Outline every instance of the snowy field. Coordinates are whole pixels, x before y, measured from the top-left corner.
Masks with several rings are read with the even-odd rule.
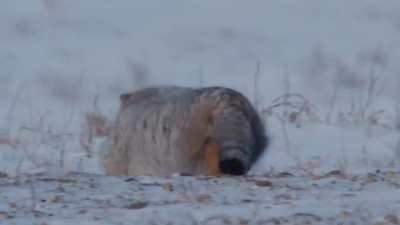
[[[0,224],[40,224],[53,213],[52,224],[71,224],[71,217],[86,224],[123,224],[133,222],[140,224],[168,224],[165,215],[183,214],[194,224],[241,224],[240,219],[256,224],[310,224],[315,224],[340,224],[341,215],[355,220],[354,224],[396,224],[392,215],[400,215],[399,181],[400,164],[400,66],[397,62],[400,57],[400,1],[338,0],[334,1],[306,0],[267,0],[233,1],[159,0],[137,1],[121,0],[113,2],[105,0],[2,0],[0,11],[0,173],[5,177],[0,179]],[[146,181],[125,182],[123,178],[105,177],[98,161],[99,147],[117,111],[121,93],[150,85],[160,84],[190,86],[222,85],[234,88],[246,94],[257,106],[265,120],[272,143],[266,154],[250,173],[260,179],[267,179],[273,183],[260,189],[251,178],[231,178],[200,180],[188,177],[150,178]],[[169,203],[182,192],[159,190],[167,182],[174,186],[190,182],[197,188],[187,187],[184,192],[191,197],[175,204]],[[146,208],[131,211],[123,208],[132,201],[146,201]],[[140,220],[154,211],[161,211],[159,222]],[[59,205],[47,204],[50,196],[62,196]],[[191,202],[209,188],[205,202]],[[39,217],[25,212],[39,206]],[[282,172],[292,173],[290,177],[274,176]],[[102,217],[109,209],[110,223]],[[332,171],[339,171],[339,175],[324,177]],[[90,211],[89,215],[76,213],[81,209]],[[58,190],[59,185],[68,187],[65,192]],[[205,220],[217,215],[215,222]],[[232,221],[217,220],[227,217]],[[108,187],[107,182],[117,183]],[[90,204],[99,204],[91,209]]]
[[[24,224],[57,225],[80,224],[88,225],[95,224],[107,225],[128,224],[158,224],[197,225],[238,224],[242,225],[311,224],[335,225],[344,224],[380,225],[385,224],[397,225],[400,221],[400,174],[390,171],[359,176],[348,176],[336,171],[320,176],[297,176],[287,173],[278,173],[265,176],[232,177],[228,178],[196,177],[185,177],[175,176],[171,178],[140,177],[128,178],[119,178],[85,174],[72,174],[61,177],[56,177],[39,175],[27,177],[11,178],[0,178],[0,211],[0,224],[20,225]]]

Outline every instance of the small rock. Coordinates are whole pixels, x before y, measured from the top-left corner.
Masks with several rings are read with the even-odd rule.
[[[89,211],[86,209],[82,209],[78,211],[78,214],[85,214]]]
[[[183,172],[181,174],[180,172],[178,176],[185,177],[192,177],[195,175],[191,173],[187,173]]]
[[[270,181],[268,180],[258,180],[260,181],[256,181],[255,184],[259,187],[270,187],[274,184]]]
[[[240,201],[242,202],[240,203],[252,203],[255,201],[251,199],[244,199]]]
[[[293,177],[295,176],[291,173],[287,172],[281,172],[276,176],[281,178],[284,177]]]
[[[136,178],[132,177],[130,178],[128,178],[123,181],[127,182],[137,182],[138,180]]]
[[[147,207],[148,204],[144,202],[135,202],[137,203],[133,203],[127,206],[126,208],[131,209],[138,210],[136,209],[141,209]]]
[[[329,172],[325,175],[328,176],[338,176],[342,175],[342,171],[338,170],[334,170]]]
[[[298,213],[293,216],[298,217],[308,218],[312,219],[316,221],[322,221],[322,218],[316,215],[309,213]]]
[[[198,196],[197,200],[202,203],[209,202],[213,199],[212,198],[209,194],[202,194]]]

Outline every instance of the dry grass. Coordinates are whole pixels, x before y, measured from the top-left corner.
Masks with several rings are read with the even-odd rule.
[[[80,145],[82,149],[86,152],[86,157],[91,157],[95,151],[94,140],[96,138],[102,137],[106,137],[110,134],[111,130],[111,125],[108,119],[104,115],[101,111],[99,105],[99,96],[97,95],[94,100],[93,104],[93,108],[91,112],[86,113],[81,129],[80,140]]]
[[[19,144],[20,142],[18,139],[10,137],[10,135],[6,133],[2,134],[0,132],[0,145],[7,145],[15,149]]]
[[[260,79],[261,67],[261,63],[259,60],[256,65],[256,69],[254,75],[254,81],[253,92],[254,90],[253,97],[254,97],[253,102],[254,106],[257,111],[260,109],[260,94],[259,89]]]

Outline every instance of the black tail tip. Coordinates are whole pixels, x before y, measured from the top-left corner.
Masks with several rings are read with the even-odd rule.
[[[220,171],[224,174],[235,175],[235,176],[244,175],[247,173],[246,167],[244,165],[241,160],[234,158],[230,159],[226,159],[220,162],[219,167],[220,167]]]

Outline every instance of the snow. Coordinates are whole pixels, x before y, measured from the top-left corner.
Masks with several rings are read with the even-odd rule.
[[[274,174],[267,176],[259,176],[215,178],[202,176],[194,177],[183,177],[179,176],[159,178],[153,177],[139,177],[135,178],[113,177],[74,173],[61,177],[53,177],[45,175],[21,176],[17,185],[13,185],[16,181],[12,178],[1,178],[0,209],[5,210],[9,218],[4,224],[44,223],[49,225],[78,223],[82,224],[223,224],[274,224],[278,222],[288,224],[378,224],[383,221],[387,224],[396,224],[400,210],[400,175],[390,171],[359,176],[347,176],[331,173],[321,177]]]
[[[176,215],[175,224],[191,221],[206,224],[205,219],[217,216],[210,224],[221,224],[219,215],[226,215],[233,220],[243,217],[254,222],[274,218],[282,223],[310,220],[322,224],[337,224],[340,218],[354,219],[355,223],[371,224],[385,220],[385,216],[399,213],[397,178],[393,182],[379,181],[366,185],[361,180],[351,181],[350,176],[366,177],[377,171],[399,171],[400,147],[398,100],[400,80],[397,60],[400,56],[398,44],[400,32],[400,1],[387,0],[383,3],[371,0],[339,0],[326,2],[317,0],[277,1],[253,0],[243,2],[202,0],[169,0],[127,1],[85,0],[77,2],[66,0],[3,0],[0,9],[0,172],[8,175],[9,180],[30,173],[37,193],[40,197],[65,194],[66,208],[45,203],[39,212],[54,213],[54,219],[44,215],[47,224],[113,224],[133,222],[140,224],[151,223],[151,219],[165,225],[172,215]],[[140,178],[148,181],[126,183],[122,178],[105,177],[99,164],[100,148],[104,138],[96,138],[90,142],[87,149],[83,146],[87,140],[86,113],[100,112],[112,121],[118,109],[118,96],[123,92],[147,85],[168,84],[188,86],[222,85],[237,89],[253,100],[256,66],[259,62],[260,67],[258,85],[261,111],[265,111],[280,96],[288,92],[301,94],[312,106],[310,115],[301,115],[296,122],[282,121],[283,112],[277,109],[271,114],[263,114],[272,143],[267,152],[249,174],[272,180],[273,188],[255,188],[253,182],[243,181],[244,178],[225,178],[200,181],[190,177],[158,178]],[[42,220],[30,212],[31,185],[27,182],[9,184],[0,177],[0,224],[30,224],[32,219],[39,224]],[[174,187],[180,184],[192,199],[205,192],[212,195],[212,203],[176,203],[161,208],[163,202],[176,200],[176,196],[152,185],[158,182],[171,182]],[[76,180],[76,187],[71,187],[71,193],[60,193],[57,189],[59,181],[41,181],[40,177],[60,177],[75,171],[68,179]],[[367,109],[365,119],[355,112],[366,105],[371,74],[378,77],[371,104]],[[149,206],[139,210],[128,210],[123,207],[135,200],[150,201]],[[314,182],[313,176],[321,176],[334,170],[340,170],[347,178],[330,177]],[[22,202],[21,210],[14,210],[7,205],[10,200]],[[282,171],[287,171],[296,175],[289,178],[270,177]],[[2,221],[2,211],[12,212],[14,219]],[[75,215],[79,208],[94,210],[87,215]],[[289,192],[293,204],[287,204],[285,197]],[[150,183],[151,189],[144,188],[140,182]],[[297,186],[302,190],[292,190],[284,185]],[[253,199],[247,203],[238,203],[245,198]],[[259,203],[254,203],[258,197],[263,196]],[[103,201],[117,201],[110,205]],[[115,198],[121,192],[122,199]],[[90,182],[97,183],[93,189]],[[310,213],[316,217],[300,213]]]

